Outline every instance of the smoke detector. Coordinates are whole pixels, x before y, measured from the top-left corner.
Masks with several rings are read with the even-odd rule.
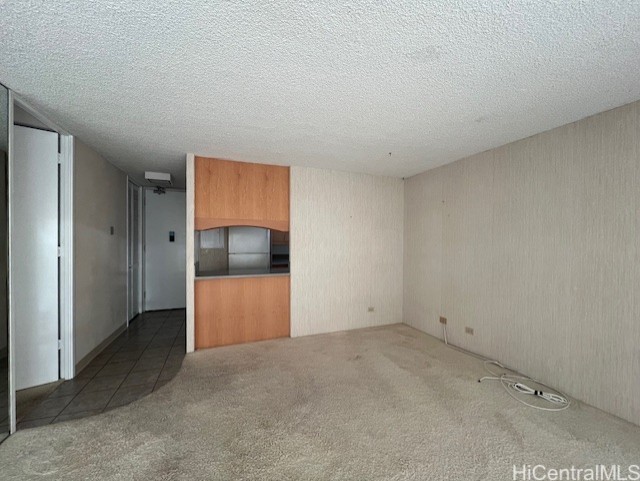
[[[158,187],[172,187],[172,179],[171,174],[167,173],[153,172],[145,172],[145,179],[151,184]]]

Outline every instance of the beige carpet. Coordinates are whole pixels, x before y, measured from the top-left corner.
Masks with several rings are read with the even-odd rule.
[[[293,339],[286,339],[203,351],[187,357],[177,377],[160,390],[135,403],[95,417],[17,432],[0,447],[0,479],[127,479],[150,480],[176,479],[335,480],[341,479],[376,480],[512,479],[512,464],[543,464],[549,467],[591,466],[595,463],[627,465],[640,462],[640,428],[580,403],[561,413],[536,412],[513,401],[498,385],[476,383],[483,370],[481,361],[447,347],[435,339],[401,324],[378,328]]]

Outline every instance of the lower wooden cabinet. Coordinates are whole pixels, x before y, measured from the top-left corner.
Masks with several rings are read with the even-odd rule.
[[[290,276],[277,276],[200,279],[195,280],[195,347],[198,349],[235,344],[290,336]]]

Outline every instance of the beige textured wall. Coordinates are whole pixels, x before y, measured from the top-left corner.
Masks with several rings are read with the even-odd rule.
[[[402,322],[403,183],[401,179],[291,166],[290,200],[291,300],[291,336],[298,336]],[[369,306],[374,307],[374,312],[368,312]]]
[[[109,163],[76,138],[74,142],[74,193],[73,197],[74,223],[74,314],[75,358],[76,364],[127,321],[127,272],[126,215],[127,175]],[[110,236],[110,226],[115,226],[115,234]]]
[[[417,175],[405,181],[404,294],[404,322],[439,337],[441,333],[438,315],[447,316],[449,341],[464,348],[497,359],[597,407],[640,425],[640,103],[635,103]],[[475,329],[473,337],[464,333],[465,325]]]

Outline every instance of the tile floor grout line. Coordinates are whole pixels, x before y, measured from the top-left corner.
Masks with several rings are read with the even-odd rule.
[[[113,398],[120,388],[122,384],[133,370],[135,366],[142,356],[143,355],[142,353],[139,359],[135,362],[129,371],[128,371],[123,380],[110,398],[105,406],[101,412],[102,413],[109,405],[113,399]],[[154,336],[145,347],[142,351],[143,354],[148,348],[151,343],[151,342],[161,327],[154,333]]]
[[[108,407],[113,398],[120,388],[135,366],[137,362],[137,361],[135,362],[131,368],[127,373],[112,395],[107,402],[105,406],[101,411],[101,414]]]
[[[141,318],[136,320],[135,324],[131,323],[129,327],[104,350],[108,349],[112,344],[120,341],[121,345],[107,356],[105,361],[95,373],[86,377],[87,381],[78,391],[70,395],[72,397],[57,414],[53,416],[44,416],[40,418],[25,420],[21,422],[29,422],[43,419],[52,418],[48,424],[53,424],[62,416],[64,411],[80,394],[92,392],[93,391],[85,391],[89,384],[96,379],[98,379],[98,375],[107,365],[122,362],[127,362],[127,360],[113,361],[113,358],[119,353],[134,351],[122,351],[130,341],[135,340],[142,334],[151,334],[143,348],[139,350],[140,354],[134,361],[132,366],[125,374],[122,380],[115,389],[104,408],[99,409],[100,413],[104,413],[115,396],[122,388],[123,384],[133,372],[134,368],[148,350],[153,349],[151,345],[155,339],[171,339],[171,344],[167,346],[157,346],[161,348],[166,347],[168,351],[159,370],[158,377],[154,383],[151,392],[155,390],[158,384],[160,376],[166,366],[172,350],[175,346],[176,340],[184,335],[179,332],[183,330],[185,321],[184,314],[172,317],[172,313],[176,311],[183,311],[183,309],[167,310],[166,315],[151,319],[142,317],[144,313],[140,314]],[[167,338],[157,337],[162,333],[163,327],[171,320],[167,328],[175,328],[177,323],[179,326],[176,335]],[[95,411],[96,410],[91,409],[67,414],[82,417],[86,417],[81,414]],[[35,409],[45,401],[51,399],[57,399],[64,396],[59,396],[54,398],[48,397],[56,391],[54,390],[37,405],[33,408]],[[61,385],[65,382],[71,382],[82,378],[77,377],[71,380],[64,381]],[[186,353],[182,352],[183,358]],[[150,372],[155,369],[149,369]],[[147,327],[151,329],[144,329]],[[93,392],[99,392],[99,390]]]
[[[168,353],[167,356],[165,359],[165,361],[160,369],[159,375],[158,378],[154,384],[152,391],[156,389],[155,388],[159,379],[160,375],[161,375],[163,370],[166,365],[167,360],[169,356],[170,355]],[[175,343],[175,339],[174,337],[172,344],[172,346],[174,341]],[[169,350],[169,353],[171,352],[171,347]]]

